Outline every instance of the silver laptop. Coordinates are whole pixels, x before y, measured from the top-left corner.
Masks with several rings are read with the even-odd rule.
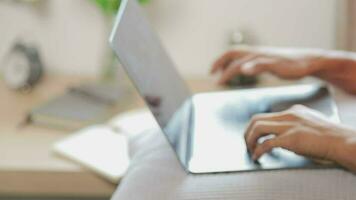
[[[282,149],[276,149],[260,158],[258,163],[253,162],[247,152],[244,139],[244,131],[250,119],[253,114],[280,111],[286,109],[296,103],[305,105],[320,111],[336,120],[338,120],[336,108],[327,88],[320,85],[297,85],[273,88],[253,89],[198,94],[192,95],[176,70],[174,64],[161,44],[157,35],[152,28],[136,0],[122,0],[116,23],[113,29],[110,40],[111,45],[116,54],[156,119],[166,137],[176,154],[183,168],[189,173],[208,173],[299,168],[322,168],[306,158]]]

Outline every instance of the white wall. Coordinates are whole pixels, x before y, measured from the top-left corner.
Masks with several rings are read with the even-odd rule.
[[[306,47],[335,48],[336,28],[337,4],[341,0],[270,0],[266,1],[256,0],[184,0],[153,0],[147,9],[152,20],[160,35],[182,72],[197,75],[207,74],[207,70],[214,59],[229,47],[230,34],[235,29],[240,29],[246,32],[247,42],[263,45],[297,46]]]
[[[99,67],[103,61],[104,49],[106,51],[108,30],[106,22],[100,11],[87,0],[43,0],[44,4],[39,8],[30,6],[25,4],[19,4],[12,1],[4,1],[0,2],[0,59],[9,48],[9,43],[19,37],[24,37],[28,40],[38,43],[47,67],[52,71],[75,73],[88,73],[92,74],[100,71]]]
[[[182,73],[192,76],[200,76],[205,75],[213,59],[228,48],[231,31],[235,29],[240,29],[246,32],[248,42],[262,45],[305,46],[328,48],[334,48],[336,44],[336,16],[341,13],[337,13],[336,4],[341,0],[270,0],[266,1],[256,0],[152,0],[146,7],[147,13],[179,68]],[[106,21],[99,11],[86,0],[45,0],[45,9],[35,9],[28,6],[18,5],[4,1],[0,1],[0,60],[12,40],[19,35],[24,35],[39,43],[46,63],[50,70],[71,73],[97,73],[100,69],[107,46],[107,34]]]

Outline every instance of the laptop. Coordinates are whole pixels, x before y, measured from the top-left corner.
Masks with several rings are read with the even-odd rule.
[[[187,172],[196,174],[207,173],[230,172],[303,168],[324,168],[310,160],[283,149],[275,149],[261,157],[258,163],[252,161],[246,149],[244,138],[244,131],[253,114],[280,111],[284,110],[295,104],[302,104],[320,111],[334,120],[338,120],[336,107],[327,88],[320,84],[298,85],[270,88],[248,89],[197,94],[192,95],[175,68],[174,64],[163,47],[156,33],[152,28],[136,0],[122,0],[115,25],[110,38],[111,46],[160,126],[169,143],[174,151],[182,166]],[[141,126],[139,121],[136,126]]]

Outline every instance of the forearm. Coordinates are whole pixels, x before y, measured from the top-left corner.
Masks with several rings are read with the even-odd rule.
[[[313,63],[311,69],[311,75],[331,83],[340,88],[350,93],[356,94],[356,59],[352,58],[352,54],[346,54],[343,58],[341,53],[340,55],[332,54],[328,55],[326,54],[325,56],[317,57],[311,62]]]
[[[335,50],[313,49],[302,49],[288,48],[284,49],[278,48],[269,48],[265,47],[260,50],[262,51],[269,52],[273,54],[280,55],[294,59],[301,59],[306,60],[309,64],[310,72],[309,74],[315,77],[319,78],[328,82],[352,94],[356,94],[356,52],[341,51]]]
[[[288,48],[284,49],[278,48],[271,48],[263,47],[258,51],[265,52],[270,52],[270,54],[273,54],[291,58],[292,59],[301,59],[305,60],[309,63],[310,67],[310,75],[319,78],[328,82],[352,94],[356,94],[356,53],[352,52],[331,50],[315,49],[302,49]]]
[[[276,65],[271,72],[276,74],[283,78],[297,77],[298,78],[306,76],[313,76],[331,83],[351,93],[356,94],[356,53],[344,51],[329,50],[319,49],[297,48],[267,47],[265,46],[239,46],[236,50],[243,52],[253,52],[257,55],[259,54],[265,57],[271,57],[277,60],[280,58],[280,60],[286,63],[290,62],[285,71],[278,69],[284,63],[276,63]],[[294,76],[290,72],[294,70],[300,72]],[[294,69],[298,67],[301,69]]]

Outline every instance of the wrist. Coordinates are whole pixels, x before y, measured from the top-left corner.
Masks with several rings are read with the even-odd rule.
[[[356,78],[356,60],[347,58],[328,58],[322,57],[318,59],[314,59],[310,74],[311,75],[326,81],[333,84],[338,87],[352,94],[356,94],[356,84],[355,86]]]
[[[337,139],[333,145],[333,149],[331,155],[330,155],[332,160],[345,167],[355,172],[356,172],[356,132],[352,130],[348,130],[348,132],[342,136]]]
[[[311,59],[310,70],[311,70],[310,74],[316,77],[326,80],[330,79],[330,78],[335,76],[335,73],[340,73],[340,67],[351,69],[354,68],[356,69],[356,61],[346,58],[338,58],[320,57],[316,57]]]
[[[321,56],[313,56],[308,58],[309,60],[309,73],[314,76],[317,76],[319,72],[323,71],[323,70],[329,66],[330,66],[330,63],[329,58],[328,58]]]

